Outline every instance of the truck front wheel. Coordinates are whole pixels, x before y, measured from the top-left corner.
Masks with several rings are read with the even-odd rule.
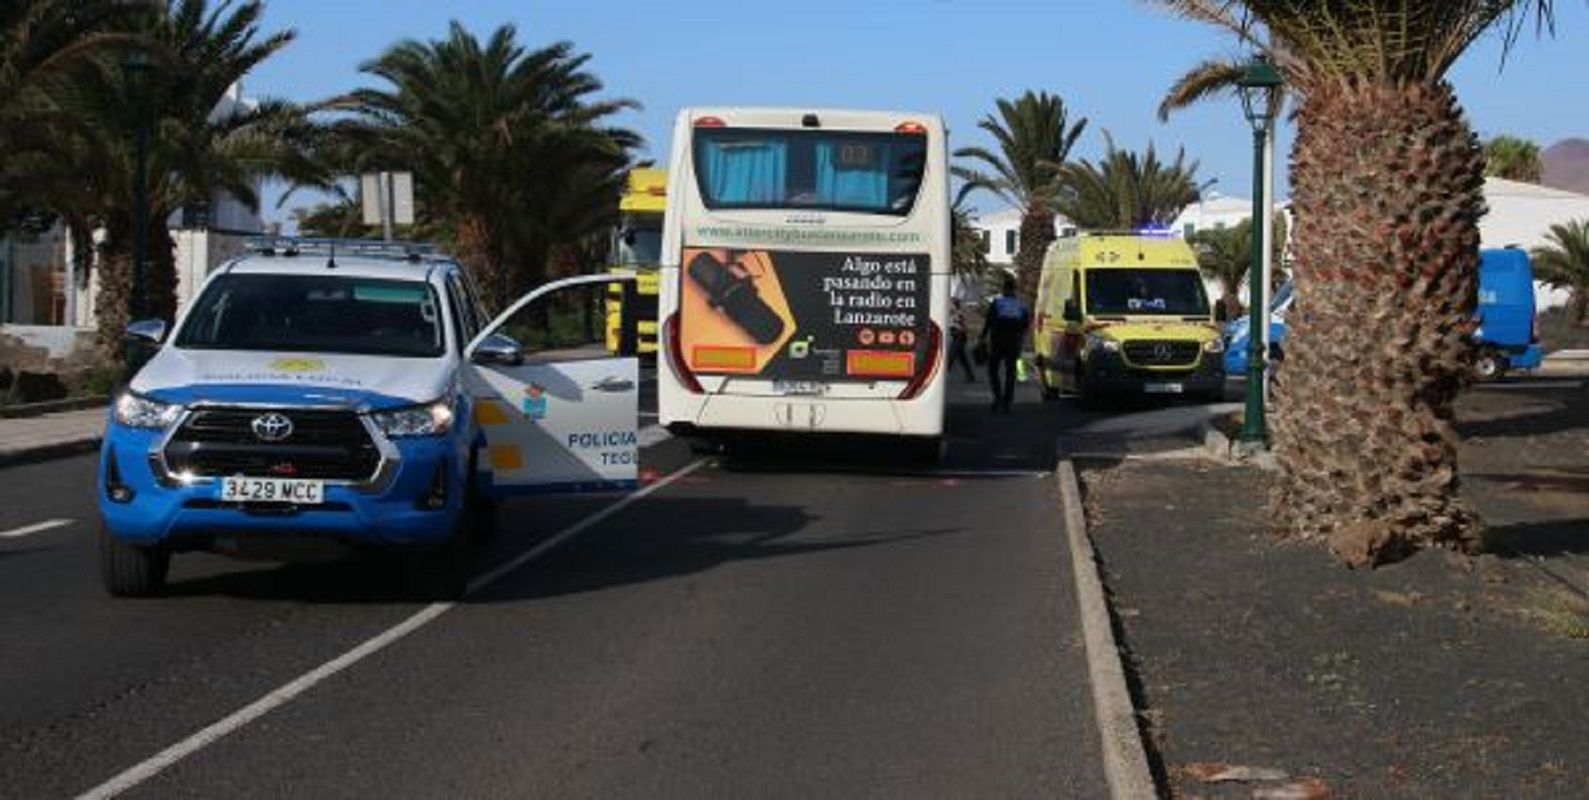
[[[159,594],[166,585],[171,555],[170,551],[162,547],[139,547],[117,540],[104,524],[100,523],[97,533],[101,578],[106,591],[117,597],[147,597]]]

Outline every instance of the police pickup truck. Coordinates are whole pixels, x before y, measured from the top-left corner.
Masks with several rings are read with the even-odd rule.
[[[145,361],[111,407],[97,472],[101,574],[107,590],[116,595],[149,595],[164,589],[172,553],[195,550],[247,553],[248,546],[333,543],[397,553],[398,573],[410,589],[431,595],[456,595],[465,583],[459,554],[472,535],[494,530],[497,502],[512,493],[622,490],[636,484],[638,376],[632,323],[615,347],[608,339],[609,290],[633,291],[633,276],[583,276],[546,284],[488,320],[468,276],[456,263],[425,246],[293,239],[254,242],[247,253],[216,269],[168,335],[162,321],[129,325],[129,341]]]

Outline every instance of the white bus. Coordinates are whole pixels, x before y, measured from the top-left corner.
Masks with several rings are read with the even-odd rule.
[[[924,455],[940,452],[945,408],[944,358],[949,299],[951,221],[945,131],[939,116],[925,113],[724,107],[684,109],[676,119],[665,220],[659,310],[664,354],[658,370],[660,422],[678,436],[709,441],[779,432],[908,436],[901,444]]]

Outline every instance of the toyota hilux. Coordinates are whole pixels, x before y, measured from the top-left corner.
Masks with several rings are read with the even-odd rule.
[[[551,283],[514,302],[496,319],[487,319],[468,275],[454,261],[429,248],[414,245],[272,239],[215,270],[168,335],[164,323],[146,320],[129,326],[130,351],[144,350],[143,364],[112,403],[99,459],[97,484],[101,573],[106,589],[116,595],[151,595],[164,589],[172,554],[195,550],[240,552],[249,546],[304,542],[395,553],[410,587],[428,594],[456,595],[464,585],[460,554],[472,534],[494,531],[499,500],[516,492],[609,491],[633,487],[636,479],[637,366],[632,329],[614,346],[607,337],[608,290],[632,291],[633,276],[584,276]]]

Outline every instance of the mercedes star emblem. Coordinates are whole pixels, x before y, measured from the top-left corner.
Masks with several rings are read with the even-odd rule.
[[[290,418],[280,413],[272,412],[255,418],[252,422],[251,426],[254,433],[259,440],[265,442],[279,442],[287,439],[293,434],[294,426]]]
[[[1153,353],[1156,358],[1161,361],[1170,361],[1173,355],[1173,348],[1167,343],[1159,343],[1154,346]]]

